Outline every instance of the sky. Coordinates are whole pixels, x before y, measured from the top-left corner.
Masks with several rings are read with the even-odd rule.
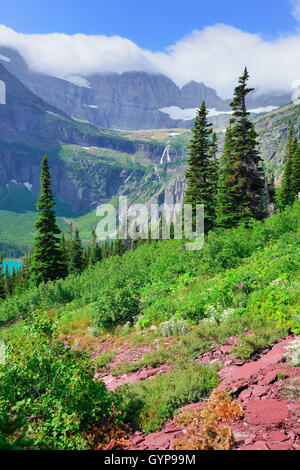
[[[172,44],[195,29],[201,29],[207,26],[219,23],[227,24],[251,33],[259,33],[269,39],[295,31],[298,23],[292,13],[291,2],[286,0],[133,0],[0,0],[1,23],[21,33],[49,33],[58,32],[68,34],[82,33],[89,34],[118,35],[130,39],[142,47],[153,51],[160,50]]]
[[[217,90],[222,97],[230,96],[234,82],[246,64],[249,68],[252,84],[262,91],[282,89],[290,90],[300,84],[300,0],[106,0],[0,0],[0,45],[14,48],[20,52],[32,70],[64,78],[71,76],[87,77],[93,73],[112,72],[120,73],[129,70],[138,70],[165,74],[181,86],[191,80],[201,81]]]

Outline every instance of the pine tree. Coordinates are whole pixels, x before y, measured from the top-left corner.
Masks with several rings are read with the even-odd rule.
[[[6,296],[10,296],[12,294],[14,281],[15,279],[15,271],[14,274],[14,280],[10,275],[7,263],[5,267],[4,277],[4,281]]]
[[[230,146],[230,156],[231,168],[225,176],[229,186],[226,192],[232,192],[230,196],[231,202],[227,199],[227,204],[222,214],[222,196],[218,195],[218,224],[221,226],[231,227],[242,221],[247,221],[252,218],[261,219],[265,216],[265,186],[261,164],[260,156],[257,150],[257,135],[246,108],[246,96],[254,89],[246,87],[249,77],[246,67],[243,74],[239,79],[239,83],[234,92],[234,97],[231,105],[233,112],[233,116],[230,122],[230,137],[231,141]],[[224,188],[224,182],[220,182],[220,188]],[[224,179],[223,174],[219,178]],[[230,213],[228,212],[230,206]]]
[[[102,257],[101,252],[101,248],[100,248],[98,243],[97,242],[96,233],[94,229],[91,234],[92,241],[87,250],[87,257],[88,263],[89,265],[93,265],[97,263],[99,260],[100,262]]]
[[[218,227],[229,228],[237,224],[240,219],[236,210],[236,198],[235,194],[236,190],[239,186],[238,175],[233,170],[234,161],[233,156],[233,143],[231,126],[229,126],[226,131],[224,146],[222,155],[220,161],[216,211],[216,223]]]
[[[292,187],[293,185],[292,179],[293,163],[294,155],[297,149],[297,142],[294,137],[294,127],[292,123],[289,131],[286,148],[286,156],[284,165],[282,178],[280,186],[278,193],[278,198],[277,202],[280,209],[282,209],[293,202],[295,198],[295,194]]]
[[[66,277],[68,275],[69,257],[69,252],[67,243],[65,237],[64,233],[62,233],[60,243],[60,249],[62,261],[62,277]]]
[[[26,248],[25,253],[23,258],[22,267],[22,277],[27,280],[28,280],[30,276],[30,272],[29,255],[28,251]]]
[[[211,142],[209,154],[212,164],[213,164],[212,173],[213,181],[214,179],[215,188],[217,188],[219,171],[219,166],[217,158],[218,147],[217,142],[217,136],[215,132],[213,132]]]
[[[215,212],[215,193],[214,166],[210,157],[211,148],[210,137],[212,133],[211,125],[207,120],[207,112],[204,100],[199,110],[198,110],[192,132],[192,138],[189,147],[188,170],[186,171],[187,187],[185,194],[185,204],[191,204],[193,208],[193,213],[195,214],[196,204],[204,204],[204,223],[205,231],[208,232],[214,226]]]
[[[74,238],[71,243],[70,253],[69,268],[69,273],[80,272],[81,272],[84,266],[83,253],[83,249],[81,240],[79,235],[79,231],[76,227]]]
[[[103,259],[108,258],[110,257],[112,253],[111,248],[111,247],[108,241],[106,241],[103,246],[102,249],[102,255]]]
[[[41,189],[36,207],[40,212],[36,221],[35,226],[37,233],[35,236],[32,256],[31,271],[31,278],[35,284],[60,278],[63,274],[63,262],[59,245],[60,241],[58,237],[60,231],[56,223],[56,219],[55,212],[53,208],[55,204],[51,184],[51,179],[49,166],[47,156],[45,156],[42,162],[41,181]]]
[[[0,257],[0,299],[4,299],[6,296],[5,288],[5,284],[3,274],[3,258],[1,254]]]
[[[272,173],[268,180],[269,199],[269,204],[274,204],[275,202],[276,191],[275,186],[275,180],[274,173]]]
[[[295,150],[293,155],[292,166],[291,186],[291,190],[293,198],[299,198],[300,188],[300,142],[295,141]]]
[[[113,255],[117,255],[121,256],[125,253],[126,249],[125,245],[124,244],[122,239],[118,238],[114,244],[113,251]]]

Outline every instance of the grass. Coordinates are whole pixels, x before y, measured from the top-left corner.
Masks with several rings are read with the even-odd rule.
[[[116,354],[116,352],[108,351],[98,355],[95,359],[95,364],[97,368],[104,368],[107,366],[113,361]]]
[[[200,365],[196,365],[191,363],[182,363],[169,373],[161,376],[156,376],[150,380],[123,387],[127,394],[127,401],[123,400],[127,411],[127,419],[133,422],[136,428],[146,432],[151,432],[161,427],[164,422],[172,418],[176,413],[179,407],[198,401],[208,396],[211,390],[218,385],[219,379],[216,372],[212,368]]]
[[[249,359],[255,355],[260,353],[264,350],[268,348],[279,338],[287,334],[287,330],[274,330],[274,328],[264,328],[255,332],[251,335],[247,334],[240,337],[237,343],[237,346],[232,350],[232,355],[245,360]]]

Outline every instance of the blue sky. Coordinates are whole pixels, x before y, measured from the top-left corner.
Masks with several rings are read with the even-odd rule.
[[[248,32],[261,34],[264,39],[271,40],[278,36],[290,34],[296,30],[297,22],[292,14],[291,0],[149,0],[1,0],[1,23],[21,33],[41,33],[62,32],[68,34],[81,33],[90,34],[119,35],[130,39],[142,47],[154,51],[163,49],[167,46],[174,43],[195,29],[200,30],[205,27],[217,23],[224,23]]]
[[[32,70],[89,86],[87,78],[93,74],[110,72],[143,71],[151,73],[161,73],[171,78],[179,87],[192,80],[202,82],[215,89],[223,97],[230,97],[236,80],[246,65],[249,69],[252,86],[262,91],[282,90],[290,91],[300,86],[300,0],[124,0],[0,0],[0,46],[8,48],[5,53],[9,55],[9,48],[19,52]],[[0,60],[11,60],[7,57],[0,55]]]

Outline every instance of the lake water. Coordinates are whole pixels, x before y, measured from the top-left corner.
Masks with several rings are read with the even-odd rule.
[[[3,271],[5,271],[6,264],[8,267],[10,274],[12,273],[13,269],[14,266],[16,270],[21,267],[22,263],[22,261],[8,261],[4,260],[3,263]]]

